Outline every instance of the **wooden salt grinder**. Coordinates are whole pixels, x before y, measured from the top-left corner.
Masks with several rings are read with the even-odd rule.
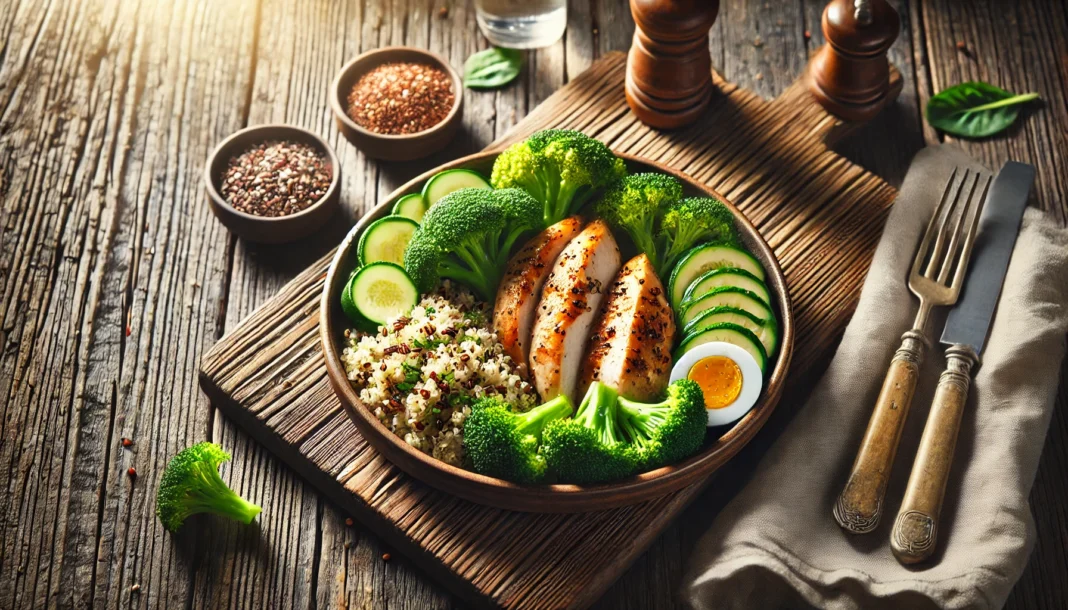
[[[884,0],[832,0],[825,8],[822,18],[822,31],[827,42],[815,55],[808,66],[807,79],[808,87],[819,103],[832,114],[848,121],[867,121],[873,118],[888,101],[890,69],[886,53],[899,34],[900,22],[898,13]]]
[[[709,31],[715,21],[719,6],[719,0],[629,0],[636,28],[628,58],[625,89],[627,102],[637,117],[650,126],[663,129],[679,128],[695,121],[707,107],[712,95],[711,64],[709,49]]]

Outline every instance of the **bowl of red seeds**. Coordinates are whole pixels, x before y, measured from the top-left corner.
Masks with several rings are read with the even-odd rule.
[[[333,151],[326,141],[309,131],[289,125],[261,125],[247,128],[234,133],[217,146],[205,165],[204,182],[213,214],[233,233],[247,240],[262,243],[282,243],[297,240],[312,233],[328,221],[338,208],[340,177],[340,165]]]
[[[445,59],[431,52],[411,47],[387,47],[362,54],[344,66],[335,78],[331,89],[330,102],[339,131],[351,142],[368,156],[388,161],[406,161],[424,157],[443,149],[454,137],[462,121],[463,87],[461,78]]]

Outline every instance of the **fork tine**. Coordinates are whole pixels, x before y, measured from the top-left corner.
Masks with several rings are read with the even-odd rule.
[[[923,274],[927,278],[933,280],[943,258],[943,248],[945,244],[948,226],[954,217],[954,213],[958,209],[961,196],[969,177],[970,171],[966,169],[949,207],[945,210],[945,214],[938,219],[937,231],[934,244],[931,248]]]
[[[912,275],[917,276],[921,275],[921,269],[926,258],[926,254],[930,249],[931,242],[939,225],[939,219],[943,212],[947,204],[958,170],[955,166],[943,191],[941,198],[927,226],[919,247],[916,253],[911,271]]]
[[[976,204],[973,208],[971,221],[964,242],[961,255],[954,274],[952,285],[953,292],[959,292],[967,271],[968,266],[978,229],[979,220],[986,201],[989,189],[994,176],[987,176],[981,195]]]
[[[956,255],[963,228],[967,226],[968,214],[970,208],[974,207],[973,203],[976,189],[978,187],[981,176],[977,173],[972,173],[974,178],[959,214],[955,219],[947,251],[942,259],[940,268],[937,278],[937,283],[945,285],[951,270],[956,268],[957,255]],[[962,192],[965,185],[963,181],[961,187]]]

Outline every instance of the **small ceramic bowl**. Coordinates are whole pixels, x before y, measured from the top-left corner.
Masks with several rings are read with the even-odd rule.
[[[443,149],[453,138],[462,122],[463,104],[463,84],[459,75],[443,57],[421,49],[409,47],[386,47],[362,54],[343,67],[332,83],[329,99],[338,129],[347,139],[368,156],[386,161],[407,161],[428,156]],[[441,122],[426,130],[412,134],[390,135],[375,133],[358,125],[347,114],[348,103],[347,98],[358,79],[381,64],[398,62],[422,63],[440,68],[451,77],[455,100],[451,111]]]
[[[334,152],[327,142],[312,132],[294,126],[284,125],[259,125],[240,130],[228,137],[216,147],[209,157],[205,167],[204,180],[212,211],[227,229],[240,237],[253,242],[275,244],[294,241],[310,234],[323,225],[338,210],[341,171],[340,164]],[[229,160],[256,145],[267,141],[293,141],[308,144],[319,150],[326,158],[331,168],[332,181],[325,195],[311,206],[297,213],[276,217],[259,216],[240,211],[231,206],[223,197],[220,190],[221,180]]]

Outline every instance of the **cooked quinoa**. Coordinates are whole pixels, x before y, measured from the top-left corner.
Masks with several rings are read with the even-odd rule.
[[[464,466],[463,424],[475,399],[489,395],[501,396],[522,412],[535,406],[538,399],[533,387],[516,374],[513,362],[504,352],[494,332],[489,328],[487,311],[467,292],[452,290],[447,281],[438,293],[425,295],[409,315],[391,319],[373,335],[347,332],[347,345],[342,354],[344,366],[361,399],[385,425],[410,445],[447,463],[458,466]]]

